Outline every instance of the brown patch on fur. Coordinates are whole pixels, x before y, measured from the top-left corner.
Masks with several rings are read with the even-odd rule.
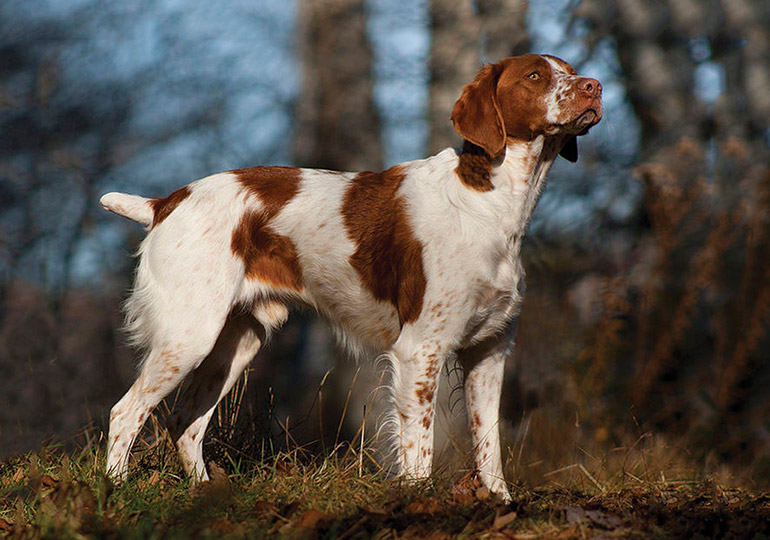
[[[432,415],[430,414],[426,414],[422,419],[422,423],[423,427],[427,429],[430,428],[432,420]]]
[[[176,208],[177,206],[191,194],[191,190],[187,185],[170,194],[168,197],[162,198],[154,198],[149,201],[154,213],[152,227],[156,226],[166,219]]]
[[[491,179],[492,164],[491,159],[487,153],[480,147],[466,140],[463,145],[463,150],[459,157],[459,164],[456,171],[462,183],[467,187],[474,190],[482,192],[489,191],[494,189]]]
[[[475,428],[480,427],[481,425],[481,419],[477,412],[474,412],[473,415],[473,424]]]
[[[455,131],[463,138],[482,148],[490,157],[494,157],[504,150],[506,131],[498,100],[497,84],[500,77],[505,68],[502,62],[496,64],[486,65],[481,69],[473,81],[465,86],[460,96],[454,105],[451,117]]]
[[[247,211],[233,232],[231,242],[231,250],[244,261],[247,279],[256,279],[276,287],[298,291],[302,290],[302,275],[296,248],[290,239],[274,232],[267,225],[268,217],[262,212]]]
[[[246,190],[259,198],[263,205],[263,211],[269,219],[276,215],[299,191],[299,183],[301,179],[301,172],[299,168],[273,166],[269,167],[258,167],[229,171],[238,177],[238,181]]]
[[[357,175],[352,181],[343,199],[342,210],[343,221],[349,238],[355,243],[356,249],[349,261],[358,274],[365,286],[377,300],[391,302],[396,309],[402,325],[417,319],[421,312],[426,285],[426,281],[422,258],[422,244],[416,239],[409,223],[403,199],[395,195],[406,174],[399,165],[380,173],[364,172]]]
[[[418,399],[420,405],[423,405],[432,401],[435,391],[435,387],[429,383],[421,382],[417,382],[418,388],[415,392],[415,394]]]

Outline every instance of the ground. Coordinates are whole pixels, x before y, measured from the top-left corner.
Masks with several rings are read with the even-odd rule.
[[[72,453],[53,447],[0,462],[0,538],[237,538],[281,537],[294,538],[510,538],[514,539],[653,538],[770,538],[770,494],[734,488],[727,489],[705,480],[643,482],[612,486],[547,485],[535,488],[512,486],[513,503],[505,504],[496,499],[469,474],[456,478],[436,478],[431,484],[407,485],[388,477],[369,459],[359,459],[350,452],[336,457],[312,458],[298,452],[284,453],[247,465],[232,460],[223,467],[210,463],[212,481],[192,487],[180,472],[173,456],[161,449],[139,458],[127,481],[117,486],[103,476],[103,458],[98,448],[90,447]]]

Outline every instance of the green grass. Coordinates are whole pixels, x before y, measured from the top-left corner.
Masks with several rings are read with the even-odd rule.
[[[284,537],[289,538],[560,538],[728,538],[770,538],[770,495],[736,488],[727,489],[707,480],[638,482],[631,486],[612,481],[549,483],[536,487],[512,486],[513,502],[507,506],[496,500],[469,475],[442,474],[430,484],[408,485],[388,477],[370,457],[362,463],[350,452],[343,456],[314,457],[297,450],[250,463],[226,458],[224,466],[210,465],[212,481],[194,487],[185,479],[168,444],[160,443],[139,451],[127,481],[117,486],[103,476],[103,457],[95,446],[72,453],[55,446],[0,462],[0,536],[12,538],[238,538]]]

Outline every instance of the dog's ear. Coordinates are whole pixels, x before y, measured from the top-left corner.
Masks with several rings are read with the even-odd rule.
[[[568,137],[562,148],[560,152],[560,156],[569,161],[575,163],[578,159],[578,154],[577,137],[573,135]]]
[[[455,130],[461,137],[482,148],[491,158],[496,156],[505,148],[506,133],[503,119],[497,97],[496,89],[502,70],[502,64],[494,64],[484,66],[473,81],[465,86],[461,95],[454,105],[451,117]]]

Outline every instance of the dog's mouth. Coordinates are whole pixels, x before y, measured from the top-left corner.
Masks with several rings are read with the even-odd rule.
[[[587,133],[589,129],[598,123],[602,117],[601,112],[593,108],[589,108],[580,115],[573,124],[573,128],[579,130],[576,135],[583,135]]]
[[[577,124],[596,125],[602,118],[602,110],[601,105],[589,107],[581,114],[576,121]]]
[[[546,132],[550,134],[562,133],[573,135],[585,135],[589,129],[601,121],[603,111],[601,101],[596,100],[581,112],[577,117],[570,121],[558,124],[552,124],[547,128]]]
[[[589,129],[601,121],[603,111],[601,101],[597,100],[592,103],[573,121],[568,124],[567,129],[578,135],[583,135],[588,132]]]

